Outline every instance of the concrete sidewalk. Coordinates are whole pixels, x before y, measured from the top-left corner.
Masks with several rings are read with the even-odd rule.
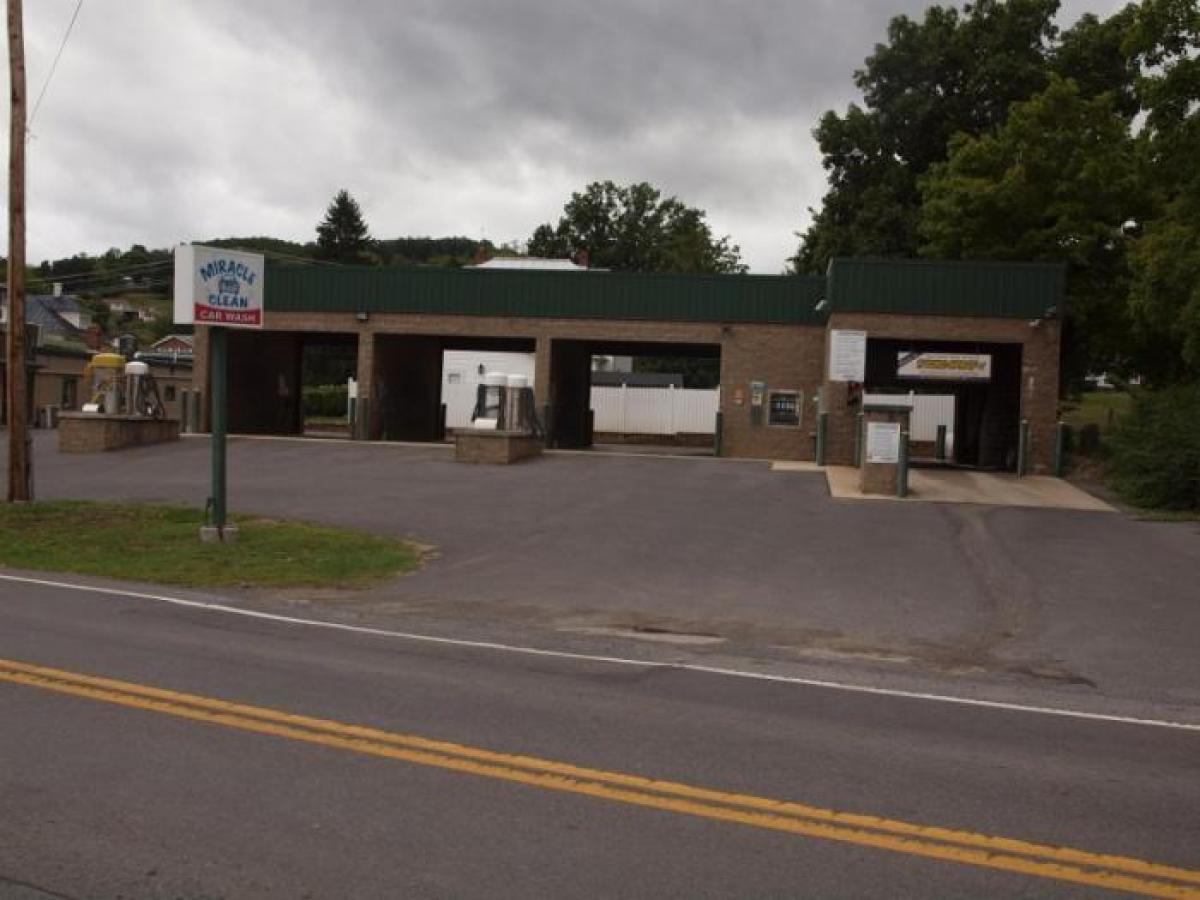
[[[907,499],[943,503],[965,503],[997,506],[1105,512],[1117,512],[1112,506],[1061,479],[1047,476],[1027,476],[1019,478],[1011,474],[948,469],[912,468],[909,473],[909,491]],[[827,467],[826,474],[831,495],[839,499],[888,500],[896,501],[902,499],[894,495],[863,494],[859,488],[859,470],[851,467]]]

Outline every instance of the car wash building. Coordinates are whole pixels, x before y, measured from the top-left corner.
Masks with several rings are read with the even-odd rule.
[[[297,434],[303,432],[302,371],[306,348],[333,348],[355,360],[359,410],[354,436],[361,440],[442,441],[446,433],[441,398],[443,353],[449,349],[533,353],[535,397],[550,447],[587,448],[591,442],[589,399],[593,356],[691,357],[719,361],[720,399],[715,429],[719,454],[732,457],[815,460],[819,441],[825,463],[850,465],[855,458],[862,399],[892,394],[940,397],[951,403],[954,441],[946,463],[995,470],[1013,470],[1024,430],[1029,472],[1049,471],[1054,452],[1065,270],[1057,265],[839,259],[821,276],[690,276],[607,272],[266,265],[261,330],[231,330],[228,343],[229,425],[231,433]],[[207,325],[196,324],[194,386],[206,399],[211,381]]]

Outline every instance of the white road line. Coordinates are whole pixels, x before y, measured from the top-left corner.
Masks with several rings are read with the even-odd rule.
[[[1060,708],[1027,705],[965,697],[870,686],[792,676],[767,674],[699,664],[652,661],[538,648],[494,642],[461,639],[338,623],[270,613],[203,601],[91,585],[1,574],[0,580],[12,582],[132,598],[286,624],[412,641],[489,651],[636,667],[666,669],[872,695],[1101,722],[1171,729],[1200,733],[1200,724],[1156,719],[1148,719]]]

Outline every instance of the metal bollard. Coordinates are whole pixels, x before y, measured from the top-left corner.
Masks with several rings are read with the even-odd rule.
[[[865,415],[861,412],[857,412],[856,417],[855,436],[853,465],[857,468],[861,467],[863,463],[863,452],[865,421]]]
[[[817,465],[825,466],[826,462],[828,422],[828,412],[822,412],[818,414],[816,441],[816,461]]]
[[[1065,467],[1066,445],[1068,439],[1069,427],[1065,422],[1059,421],[1056,428],[1056,438],[1053,465],[1053,474],[1057,477],[1062,477]]]
[[[187,389],[179,390],[180,408],[180,425],[182,433],[191,433],[191,414],[192,392]]]
[[[907,497],[908,493],[909,467],[909,433],[903,430],[900,435],[899,452],[899,461],[897,469],[897,496],[901,498]]]
[[[1018,445],[1017,476],[1022,477],[1027,474],[1030,436],[1030,428],[1028,420],[1021,420]]]
[[[356,439],[365,441],[371,439],[370,426],[370,402],[368,398],[358,398],[356,405]]]
[[[937,461],[944,462],[946,458],[946,448],[947,426],[942,424],[937,425],[935,448],[935,457]]]
[[[199,433],[203,430],[202,426],[203,416],[203,397],[202,392],[198,389],[191,390],[192,400],[189,411],[190,415],[190,429],[192,433]]]
[[[714,451],[714,456],[719,457],[722,455],[722,433],[723,417],[722,412],[718,410],[715,416]]]

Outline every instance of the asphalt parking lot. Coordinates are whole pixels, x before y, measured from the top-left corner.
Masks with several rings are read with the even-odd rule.
[[[510,468],[458,465],[444,447],[236,438],[230,442],[230,504],[237,510],[339,524],[414,538],[436,546],[437,555],[423,571],[373,590],[358,601],[379,615],[441,614],[565,631],[642,629],[705,636],[811,657],[875,659],[921,666],[949,674],[1000,672],[1040,681],[1190,706],[1200,704],[1200,589],[1200,526],[1153,522],[1107,513],[928,503],[865,503],[831,498],[821,473],[772,472],[767,462],[557,453]],[[203,504],[208,490],[208,439],[84,456],[59,455],[51,433],[38,433],[35,451],[38,498],[143,498]]]

